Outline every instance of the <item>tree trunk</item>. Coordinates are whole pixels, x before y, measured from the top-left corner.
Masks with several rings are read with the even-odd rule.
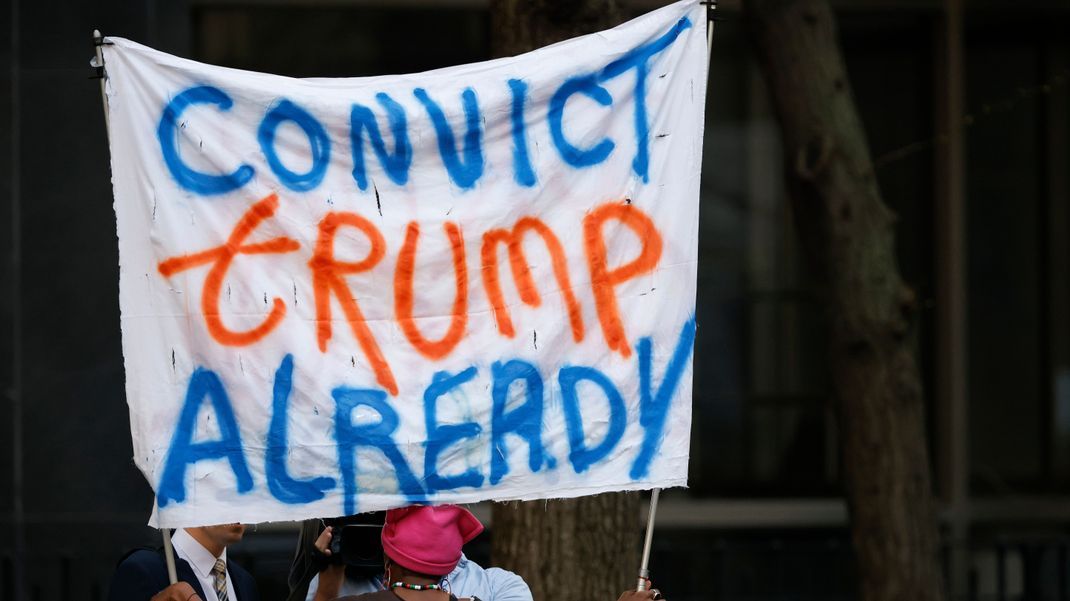
[[[493,564],[514,571],[525,578],[536,601],[608,601],[616,599],[622,590],[634,586],[637,573],[642,530],[639,493],[608,493],[575,499],[496,504],[493,510]]]
[[[766,77],[783,133],[788,186],[800,239],[821,284],[827,324],[848,503],[862,599],[866,601],[938,601],[944,597],[924,422],[923,392],[914,350],[916,299],[899,275],[895,252],[895,214],[882,203],[863,128],[853,100],[837,38],[834,16],[827,0],[744,0],[745,19]]]
[[[515,55],[566,39],[613,27],[624,21],[617,0],[491,0],[491,50],[495,57]]]
[[[616,599],[621,591],[633,585],[637,574],[642,532],[639,493],[609,493],[576,499],[495,504],[493,508],[493,563],[522,575],[529,585],[536,601],[596,601]],[[573,37],[613,27],[623,21],[617,0],[491,0],[491,33],[492,53],[496,56],[510,56]]]

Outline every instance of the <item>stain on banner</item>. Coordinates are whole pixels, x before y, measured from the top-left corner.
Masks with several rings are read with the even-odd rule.
[[[334,516],[411,504],[570,497],[609,491],[686,485],[690,434],[700,168],[707,66],[703,6],[689,0],[665,7],[614,29],[509,58],[410,75],[337,79],[297,79],[199,64],[113,37],[105,47],[113,177],[120,257],[121,322],[135,462],[157,492],[152,526],[167,527]]]

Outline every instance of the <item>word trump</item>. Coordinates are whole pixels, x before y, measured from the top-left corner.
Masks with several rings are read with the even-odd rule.
[[[557,460],[544,449],[543,431],[549,406],[546,400],[548,384],[536,366],[519,358],[494,362],[490,367],[489,424],[477,422],[441,424],[436,417],[438,400],[476,379],[478,369],[473,366],[456,373],[437,371],[423,393],[423,408],[426,436],[422,478],[418,476],[394,436],[401,416],[382,390],[336,386],[331,392],[335,407],[333,437],[337,452],[337,471],[342,481],[344,514],[357,512],[356,451],[366,448],[382,454],[393,468],[398,488],[409,502],[432,502],[437,492],[499,485],[510,473],[508,436],[518,436],[527,447],[527,469],[532,473],[557,468]],[[225,460],[233,472],[238,494],[250,493],[255,487],[231,402],[221,378],[213,371],[198,367],[190,378],[187,393],[167,456],[156,497],[160,507],[185,501],[187,473],[189,466],[205,460]],[[594,367],[569,365],[559,368],[556,378],[568,440],[568,462],[578,475],[607,457],[620,443],[629,418],[623,394],[607,376]],[[643,435],[628,475],[635,481],[646,477],[663,436],[670,405],[692,353],[696,325],[692,318],[684,325],[660,382],[654,383],[651,339],[643,337],[637,345],[638,393],[638,421]],[[275,374],[264,470],[269,493],[281,503],[300,504],[318,501],[338,485],[335,477],[326,475],[298,480],[289,474],[286,462],[289,399],[293,385],[294,359],[286,354]],[[439,470],[439,457],[450,448],[473,438],[489,446],[489,474],[474,466],[461,473],[442,474]],[[609,425],[602,439],[593,445],[586,440],[584,407],[590,408],[597,400],[579,394],[581,381],[600,389]],[[217,440],[193,441],[195,422],[206,400],[222,433]],[[510,389],[522,384],[524,402],[509,407]],[[375,415],[355,423],[354,414],[362,409]]]
[[[317,339],[320,352],[326,352],[332,335],[332,296],[340,305],[351,330],[381,386],[392,395],[398,395],[396,378],[367,323],[345,277],[370,271],[386,256],[386,238],[371,221],[353,212],[328,212],[320,221],[314,250],[308,263],[315,297]],[[614,287],[654,270],[662,254],[662,238],[652,219],[639,208],[627,202],[601,204],[588,213],[583,221],[584,247],[594,301],[603,337],[609,349],[626,358],[631,354]],[[285,319],[286,304],[277,297],[264,321],[249,330],[235,331],[223,322],[219,307],[224,281],[239,256],[288,253],[301,250],[297,240],[283,236],[256,243],[247,241],[259,225],[276,214],[280,200],[273,193],[251,206],[234,227],[229,237],[219,247],[166,259],[157,266],[164,278],[198,267],[209,266],[201,292],[201,309],[208,332],[222,346],[247,346],[267,337]],[[536,308],[542,302],[521,244],[529,233],[541,239],[549,252],[557,285],[564,295],[573,339],[579,343],[585,336],[584,320],[572,286],[563,245],[551,229],[536,217],[523,217],[511,229],[491,229],[483,234],[480,255],[480,272],[500,334],[511,339],[516,331],[503,295],[499,265],[500,245],[507,249],[511,271],[521,301]],[[443,228],[450,242],[456,288],[447,331],[440,339],[428,340],[420,330],[413,315],[416,250],[421,231],[418,221],[407,225],[393,277],[394,316],[409,344],[426,359],[437,360],[447,356],[465,336],[468,313],[468,261],[461,225],[446,221]],[[611,266],[608,262],[604,227],[612,221],[631,230],[641,244],[635,257],[626,263]],[[335,238],[343,227],[356,230],[365,237],[370,249],[361,261],[342,261],[335,257]]]

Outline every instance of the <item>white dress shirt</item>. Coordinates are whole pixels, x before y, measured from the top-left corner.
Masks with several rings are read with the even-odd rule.
[[[211,573],[217,558],[188,533],[185,529],[177,529],[172,538],[172,543],[178,556],[189,564],[198,579],[205,595],[205,601],[219,601],[218,597],[215,592],[214,575]],[[240,601],[236,595],[228,569],[226,575],[227,594],[230,601]],[[221,557],[226,562],[226,548]]]

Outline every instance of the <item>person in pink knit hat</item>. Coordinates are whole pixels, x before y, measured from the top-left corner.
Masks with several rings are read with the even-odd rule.
[[[381,538],[385,558],[385,570],[387,590],[339,598],[339,600],[380,601],[459,601],[451,592],[446,576],[452,572],[462,557],[462,546],[480,534],[484,528],[477,518],[466,509],[452,505],[436,506],[412,506],[388,511]]]
[[[381,537],[385,560],[386,590],[337,598],[336,601],[448,601],[481,601],[477,596],[460,600],[451,593],[447,577],[462,559],[462,546],[482,532],[484,527],[468,510],[454,505],[436,506],[412,506],[388,511]],[[663,598],[657,590],[645,591],[625,591],[618,601],[645,601]]]

